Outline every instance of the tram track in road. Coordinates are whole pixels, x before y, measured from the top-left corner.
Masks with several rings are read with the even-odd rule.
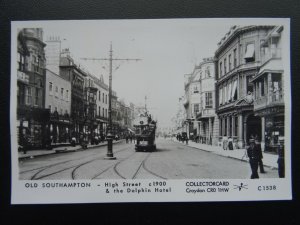
[[[131,178],[132,179],[136,179],[136,178],[139,173],[142,167],[146,172],[147,172],[154,176],[159,178],[162,179],[168,179],[155,173],[150,170],[146,167],[146,162],[149,158],[152,153],[150,151],[145,158],[142,161],[139,165],[138,167]],[[121,161],[117,162],[114,166],[114,171],[117,175],[123,179],[128,179],[121,174],[118,169],[118,166],[126,160],[130,158],[133,154],[128,157],[124,159]]]
[[[82,159],[81,157],[79,158],[68,160],[67,160],[60,162],[52,164],[45,166],[40,167],[27,170],[21,171],[20,170],[19,174],[22,174],[30,172],[37,170],[43,169],[58,165],[72,161],[74,161]],[[77,150],[79,151],[77,152],[81,152],[84,150],[81,148]],[[92,146],[94,147],[90,147],[93,149],[97,148],[97,146]],[[92,155],[97,155],[100,153],[95,153]],[[120,142],[119,143],[115,143],[115,144],[119,144]],[[104,146],[99,146],[102,147]]]
[[[42,167],[42,169],[35,173],[31,178],[31,180],[37,180],[54,175],[73,168],[75,167],[76,168],[82,167],[81,166],[98,160],[103,159],[103,155],[100,157],[98,157],[91,160],[85,161],[84,163],[80,163],[80,164],[70,166],[66,168],[61,169],[57,171],[43,175],[38,177],[39,174],[47,169],[51,168],[55,166],[60,165],[64,163],[70,162],[78,160],[82,160],[82,157],[81,159],[79,158],[72,160],[68,160],[63,162],[52,164],[48,166],[44,167]],[[118,151],[115,152],[117,153],[123,151],[127,150],[126,149],[122,149]],[[73,180],[73,175],[75,178],[75,174],[72,172],[75,170],[72,170],[71,174]],[[95,155],[94,153],[93,155]],[[90,155],[89,157],[91,157]]]
[[[97,161],[95,160],[87,162],[86,162],[76,166],[72,171],[71,173],[73,181],[74,180],[76,179],[76,171],[83,166],[88,164],[94,161]],[[114,166],[114,165],[115,164],[111,165],[105,169],[93,176],[91,179],[95,179],[107,171]],[[115,154],[121,152],[125,151],[126,150],[133,150],[130,148],[126,148],[115,152]],[[134,153],[132,154],[128,157],[124,158],[126,159],[121,160],[121,161],[125,160],[133,155]]]
[[[122,162],[128,159],[134,155],[136,153],[134,152],[127,157],[110,166],[103,170],[99,173],[95,175],[92,179],[95,179],[110,169],[113,168],[115,173],[120,177],[123,179],[127,179],[119,173],[116,169],[117,166]]]

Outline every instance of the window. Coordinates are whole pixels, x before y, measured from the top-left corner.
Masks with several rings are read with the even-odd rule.
[[[37,88],[35,88],[35,105],[38,105],[39,91],[39,89]]]
[[[25,69],[25,56],[18,52],[17,60],[18,64],[18,68],[20,71],[24,71]]]
[[[101,116],[101,107],[99,105],[98,110],[98,115]],[[99,94],[99,96],[100,96],[100,95]]]
[[[193,89],[193,93],[199,93],[198,86],[196,85],[194,85]]]
[[[263,80],[259,83],[260,87],[261,93],[260,92],[261,96],[263,96],[265,95],[264,84],[264,80]]]
[[[105,117],[107,117],[107,109],[105,109]]]
[[[234,68],[237,67],[237,49],[234,49],[233,54],[234,59],[233,64],[234,62]]]
[[[212,108],[213,103],[212,100],[212,92],[208,92],[206,93],[205,94],[205,108]]]
[[[229,54],[228,58],[229,66],[229,71],[231,71],[232,67],[231,69],[232,64],[231,59],[231,54]]]
[[[69,90],[66,90],[66,101],[69,101]]]
[[[237,100],[237,80],[234,80],[232,88],[231,98],[233,102],[234,101]]]
[[[58,97],[58,87],[56,85],[55,90],[55,96]]]
[[[219,90],[219,105],[222,105],[223,103],[223,90],[221,87]]]
[[[105,116],[104,113],[104,107],[102,110],[102,116],[104,117]]]
[[[236,115],[234,118],[235,121],[234,126],[235,124],[234,134],[232,135],[237,136],[238,126],[238,118]]]
[[[227,72],[227,61],[225,57],[224,62],[224,74],[228,73]]]
[[[102,93],[102,100],[104,104],[104,99],[105,101],[104,97],[104,93]],[[103,116],[104,116],[104,115],[103,114]]]
[[[211,76],[210,73],[210,67],[208,66],[207,68],[206,66],[205,75],[206,78]]]
[[[195,114],[199,113],[199,104],[194,104],[194,114],[197,115]]]
[[[25,104],[27,105],[31,105],[32,94],[31,91],[31,87],[25,87]]]
[[[101,91],[99,90],[98,100],[101,101]]]
[[[222,62],[220,62],[220,78],[222,75]]]
[[[61,88],[61,97],[63,100],[64,89],[65,88]]]
[[[107,105],[107,94],[105,97],[105,102]]]
[[[52,82],[49,82],[49,94],[52,95],[52,92],[53,86]]]
[[[245,54],[244,58],[246,63],[250,62],[254,62],[255,60],[255,54],[254,43],[250,43],[246,45]]]
[[[250,93],[249,92],[253,93],[253,85],[250,81],[252,78],[252,76],[248,76],[246,77],[247,87],[247,91],[246,89],[247,93],[246,94]]]
[[[223,88],[223,103],[226,103],[227,101],[227,85],[224,85]]]

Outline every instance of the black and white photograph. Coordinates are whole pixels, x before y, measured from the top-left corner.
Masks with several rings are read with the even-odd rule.
[[[11,25],[11,113],[12,203],[118,202],[155,201],[279,200],[291,198],[291,142],[290,138],[291,108],[290,67],[290,19],[239,19],[164,19],[106,20],[13,21]]]

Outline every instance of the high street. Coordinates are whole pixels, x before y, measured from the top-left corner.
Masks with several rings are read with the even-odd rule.
[[[195,179],[204,178],[219,179],[250,178],[250,166],[247,162],[218,155],[195,148],[189,147],[184,144],[175,142],[169,139],[157,138],[157,151],[151,152],[135,152],[134,147],[134,143],[126,143],[124,141],[114,144],[113,149],[116,160],[103,160],[106,155],[107,147],[103,146],[80,151],[58,154],[51,154],[34,158],[20,159],[19,164],[20,171],[19,175],[21,180],[48,180],[61,179],[65,180],[80,179]],[[277,171],[265,166],[266,174],[259,174],[260,178],[278,178]]]

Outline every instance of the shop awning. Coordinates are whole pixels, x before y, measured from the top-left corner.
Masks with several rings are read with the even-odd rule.
[[[237,80],[235,80],[233,84],[232,92],[231,95],[231,99],[234,99],[234,96],[237,90]]]
[[[254,56],[255,51],[254,50],[254,44],[248,44],[247,47],[246,52],[244,57],[245,59],[248,58],[253,58]]]

